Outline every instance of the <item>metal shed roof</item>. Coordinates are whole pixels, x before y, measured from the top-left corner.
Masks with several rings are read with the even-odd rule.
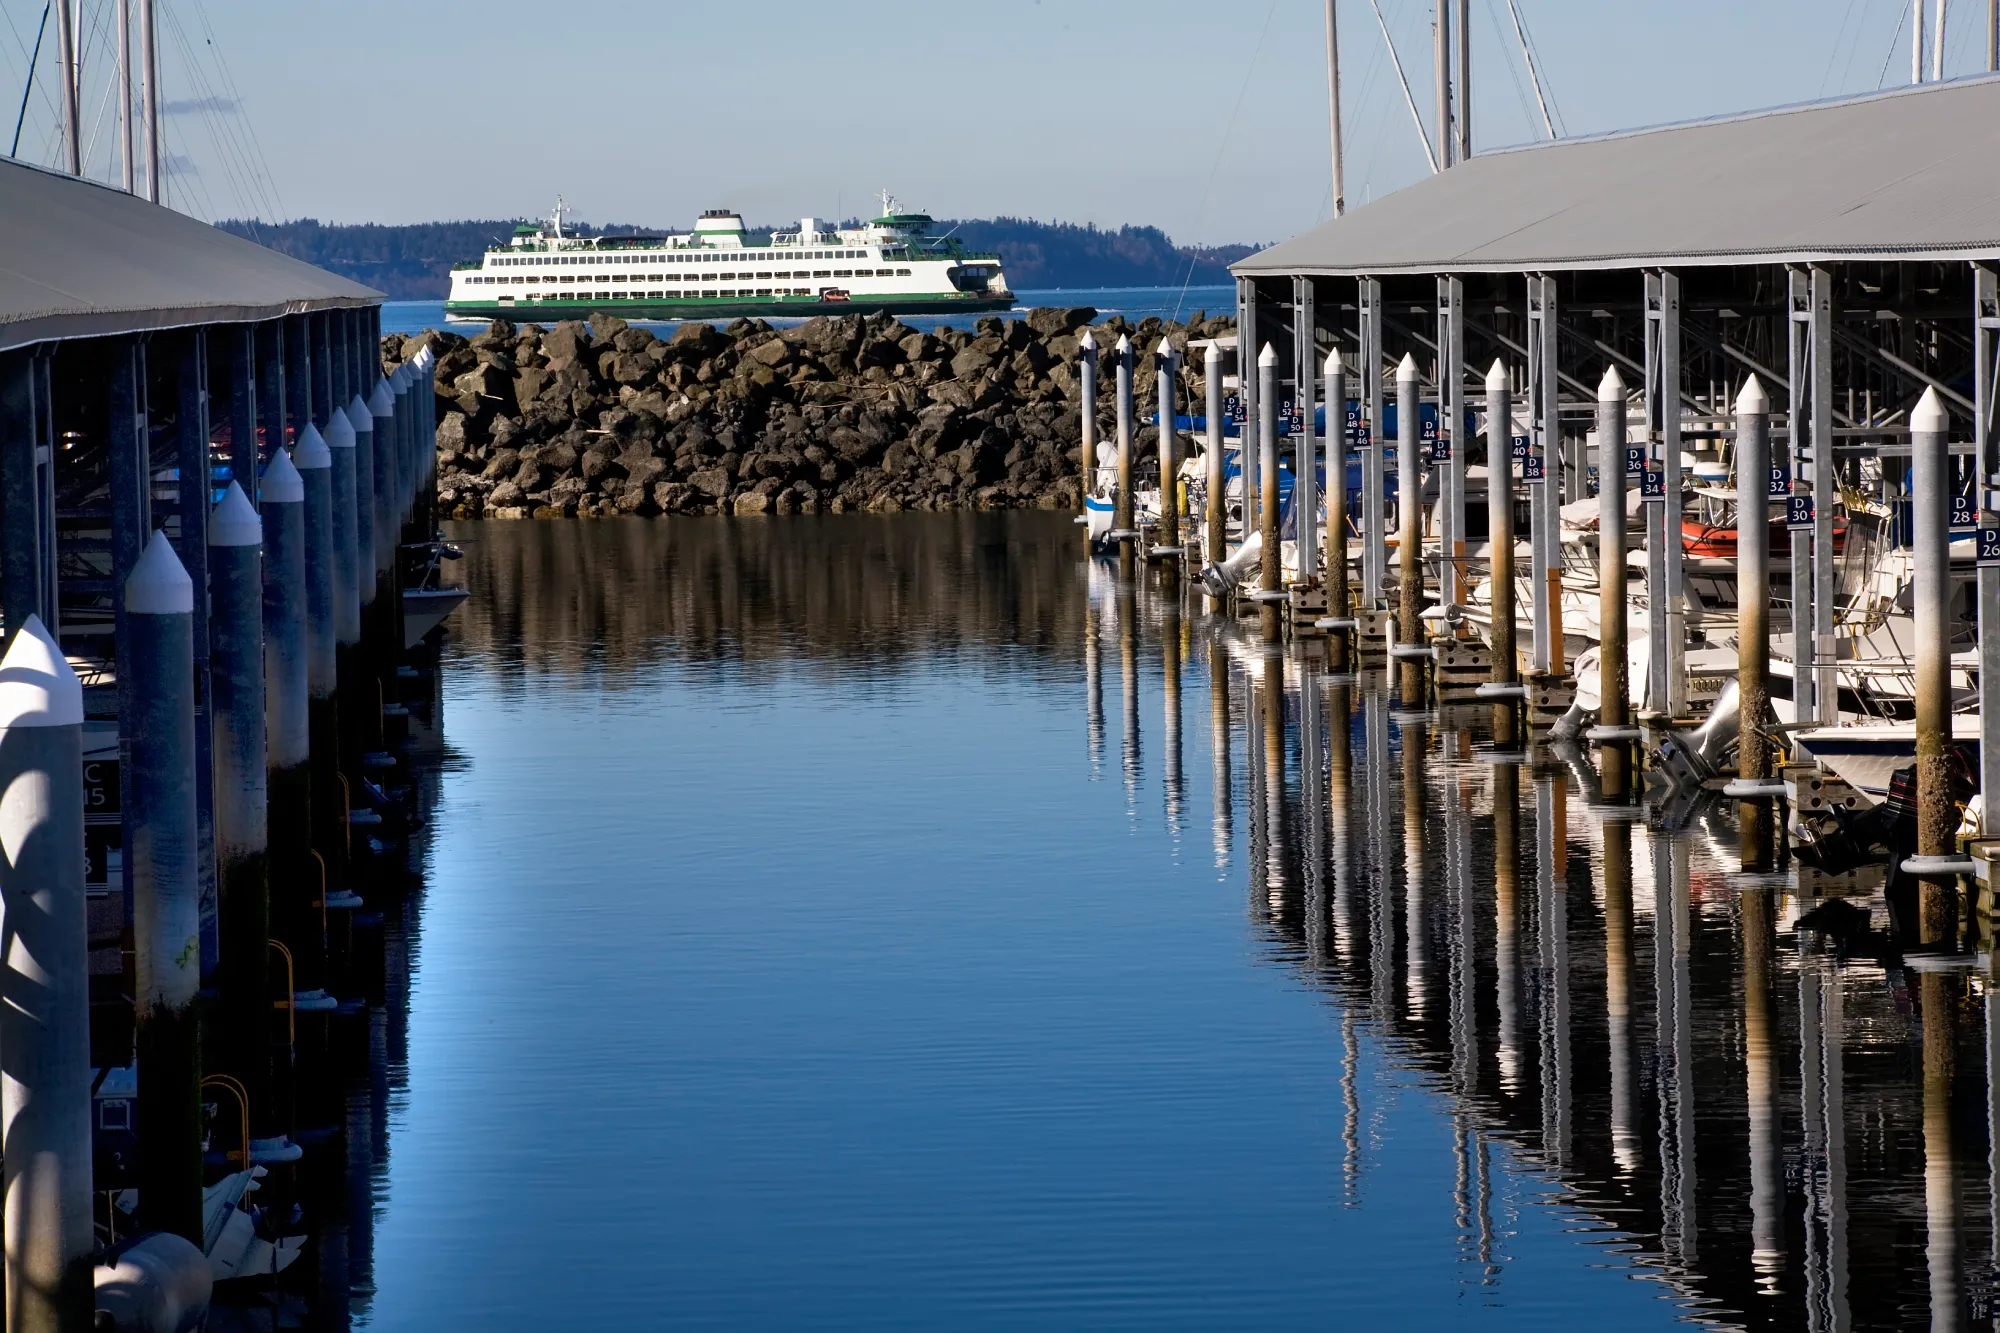
[[[1838,101],[1483,154],[1234,264],[1236,274],[1387,274],[1397,272],[1513,272],[1873,259],[2000,257],[2000,78],[1981,77]]]
[[[122,191],[0,157],[0,350],[51,340],[105,336],[210,323],[260,320],[302,311],[379,304],[381,293]]]

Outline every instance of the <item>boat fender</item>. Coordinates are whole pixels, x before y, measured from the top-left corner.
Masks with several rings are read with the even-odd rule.
[[[165,1232],[149,1232],[127,1239],[100,1257],[94,1271],[96,1329],[113,1333],[192,1333],[205,1323],[213,1285],[212,1267],[201,1251],[181,1236]]]

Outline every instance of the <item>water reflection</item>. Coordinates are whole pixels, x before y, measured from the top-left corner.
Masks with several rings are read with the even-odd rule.
[[[1669,832],[1594,808],[1590,771],[1561,756],[1496,754],[1488,716],[1403,709],[1383,673],[1333,674],[1311,644],[1268,653],[1256,630],[1085,564],[1068,516],[903,515],[771,521],[486,525],[468,532],[470,602],[451,661],[477,763],[452,777],[435,855],[455,930],[422,958],[414,894],[385,912],[383,967],[360,1076],[335,1092],[346,1129],[345,1211],[321,1248],[327,1298],[384,1327],[645,1327],[664,1320],[739,1326],[1111,1323],[1264,1326],[1340,1311],[1393,1327],[1486,1313],[1521,1327],[1689,1318],[1760,1328],[1961,1327],[1991,1318],[2000,991],[1984,973],[1887,965],[1796,925],[1814,901],[1791,875],[1738,876],[1733,807]],[[589,765],[592,790],[552,783],[529,804],[493,774],[567,775]],[[411,1004],[428,1032],[429,1092],[406,1089]],[[1105,674],[1115,653],[1121,747],[1111,782]],[[647,731],[645,718],[713,720],[690,700],[736,710],[707,730]],[[646,762],[563,739],[593,717],[589,746],[625,735]],[[518,1087],[536,1058],[561,1067],[561,1091]],[[523,1303],[521,1271],[564,1292],[561,1304]],[[409,1141],[478,1161],[427,1172]],[[1187,855],[1205,804],[1211,855]],[[589,822],[625,799],[627,825]],[[876,711],[840,727],[857,697]]]
[[[1232,773],[1224,739],[1247,761],[1253,909],[1287,964],[1338,998],[1340,1200],[1364,1210],[1375,1128],[1359,1073],[1372,1042],[1449,1101],[1449,1208],[1473,1282],[1505,1290],[1508,1231],[1494,1176],[1540,1164],[1601,1246],[1662,1280],[1692,1317],[1732,1324],[1836,1330],[1921,1323],[1943,1330],[1993,1318],[1982,1278],[1968,1278],[1968,1256],[1991,1257],[2000,1196],[1990,1125],[2000,1118],[2000,987],[1958,968],[1887,969],[1795,924],[1817,902],[1788,874],[1738,874],[1732,809],[1678,831],[1649,828],[1645,811],[1600,808],[1588,768],[1554,755],[1528,766],[1496,751],[1482,716],[1395,709],[1383,678],[1330,676],[1312,644],[1275,653],[1228,621],[1196,611],[1186,622],[1208,645],[1217,830],[1227,828]],[[1232,674],[1250,702],[1241,726],[1225,739]],[[1986,1076],[1969,1090],[1959,1067],[1970,1050]],[[1885,921],[1880,897],[1855,904]]]

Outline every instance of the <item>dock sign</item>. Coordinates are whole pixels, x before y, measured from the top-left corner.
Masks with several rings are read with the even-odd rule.
[[[1787,499],[1787,527],[1794,530],[1813,528],[1816,512],[1814,498],[1808,495],[1793,495]]]
[[[1522,460],[1530,457],[1530,438],[1525,435],[1517,435],[1510,438],[1511,457],[1516,460]]]
[[[1976,547],[1976,565],[1981,568],[2000,568],[2000,528],[1979,528],[1977,532]]]
[[[1977,517],[1973,494],[1969,493],[1954,494],[1952,498],[1949,527],[1953,531],[1971,531],[1977,528]]]
[[[1781,465],[1773,464],[1770,469],[1767,491],[1767,497],[1771,499],[1788,499],[1790,494],[1790,479],[1788,469]]]
[[[1247,419],[1244,401],[1240,394],[1230,394],[1226,396],[1224,414],[1227,421],[1240,426],[1246,423]]]
[[[1647,468],[1641,474],[1641,499],[1646,502],[1663,502],[1665,498],[1664,471]]]
[[[1628,445],[1625,450],[1625,468],[1628,479],[1642,478],[1646,471],[1646,446],[1642,445]]]
[[[1441,437],[1432,438],[1430,453],[1431,460],[1438,463],[1447,462],[1451,459],[1451,443],[1448,437]]]
[[[1530,454],[1523,458],[1523,481],[1539,481],[1544,479],[1544,463],[1542,457],[1538,455]]]

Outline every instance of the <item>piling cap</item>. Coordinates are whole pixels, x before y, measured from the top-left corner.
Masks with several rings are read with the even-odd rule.
[[[1323,363],[1322,371],[1323,375],[1341,373],[1343,369],[1343,363],[1338,347],[1330,350]]]
[[[1910,428],[1913,433],[1926,433],[1941,434],[1948,430],[1948,418],[1936,389],[1933,385],[1927,388],[1910,416]]]
[[[346,409],[335,409],[323,435],[323,441],[329,450],[346,449],[351,450],[356,447],[356,434]]]
[[[298,435],[292,453],[292,465],[297,470],[310,470],[330,468],[332,462],[327,442],[309,421]]]
[[[262,539],[261,518],[239,483],[232,480],[223,497],[211,511],[208,542],[212,546],[231,547],[260,545]],[[283,451],[279,449],[277,457],[283,457]]]
[[[1496,358],[1487,375],[1485,382],[1486,389],[1490,392],[1498,392],[1506,389],[1509,383],[1506,369],[1502,361]]]
[[[1267,342],[1263,346],[1258,356],[1257,363],[1260,368],[1268,366],[1274,367],[1277,363],[1277,356],[1272,345]]]
[[[1155,355],[1161,362],[1171,362],[1176,359],[1176,352],[1168,338],[1162,336],[1155,349]]]
[[[1215,341],[1210,340],[1204,354],[1204,362],[1208,365],[1218,364],[1222,360],[1223,354],[1221,349]]]
[[[356,434],[373,431],[373,415],[367,402],[357,393],[346,407],[346,413]]]
[[[436,359],[428,342],[425,342],[420,348],[416,356],[412,359],[414,364],[422,371],[428,371]]]
[[[1129,337],[1125,334],[1121,334],[1114,349],[1122,356],[1128,354],[1131,348]]]
[[[409,388],[414,374],[413,368],[409,362],[398,363],[395,370],[389,378],[392,390],[397,393],[403,393]]]
[[[1603,403],[1623,403],[1627,396],[1626,385],[1616,366],[1609,366],[1598,388],[1598,402]]]
[[[1416,382],[1420,377],[1420,372],[1412,354],[1407,353],[1398,366],[1397,377],[1398,382]]]
[[[1090,330],[1086,326],[1079,340],[1079,348],[1085,351],[1096,351],[1097,343]]]
[[[371,413],[377,417],[388,417],[394,414],[394,392],[386,378],[378,375],[377,381],[370,395],[368,406]]]
[[[82,689],[78,678],[38,615],[29,613],[4,657],[0,659],[0,731],[16,728],[34,728],[79,725],[83,722]]]
[[[1736,401],[1735,410],[1738,415],[1759,415],[1768,413],[1770,405],[1768,396],[1757,375],[1753,374],[1747,377]]]
[[[157,530],[125,583],[125,608],[128,613],[155,615],[190,614],[193,606],[192,582],[163,531]]]
[[[294,503],[302,503],[304,499],[303,481],[289,451],[280,449],[274,455],[263,476],[260,495],[263,505]]]

